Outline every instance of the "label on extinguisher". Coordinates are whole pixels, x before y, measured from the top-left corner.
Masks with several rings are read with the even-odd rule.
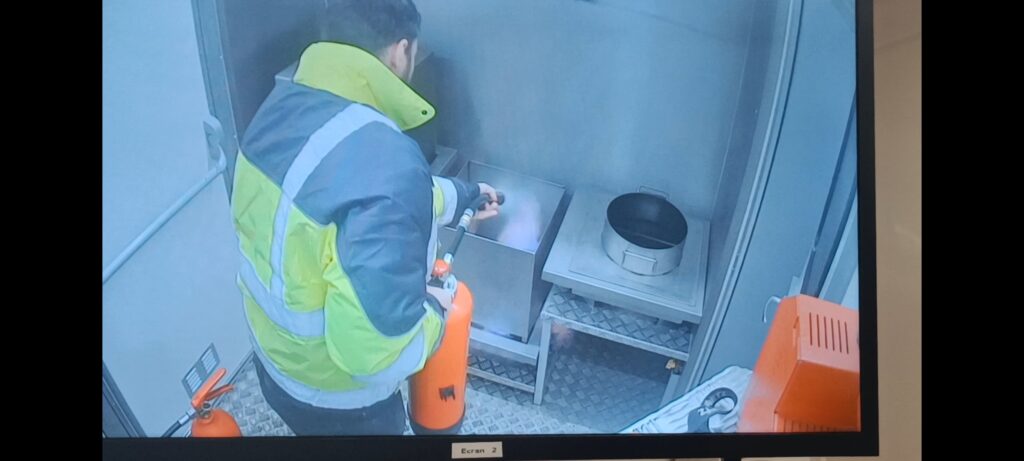
[[[502,446],[502,442],[484,442],[462,443],[452,443],[452,459],[481,458],[503,458]]]

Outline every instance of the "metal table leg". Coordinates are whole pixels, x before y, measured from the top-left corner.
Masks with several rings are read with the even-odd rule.
[[[663,407],[672,400],[677,393],[679,385],[681,381],[681,373],[679,373],[675,370],[672,370],[662,398],[659,407]]]
[[[535,405],[540,405],[542,401],[547,368],[548,357],[550,348],[551,326],[552,320],[549,318],[544,318],[541,323],[541,334],[535,383],[534,396],[533,400]]]

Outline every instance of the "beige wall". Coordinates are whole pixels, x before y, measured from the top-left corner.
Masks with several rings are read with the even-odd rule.
[[[877,247],[880,428],[880,457],[867,459],[911,461],[921,460],[921,116],[921,0],[875,0],[875,91]]]

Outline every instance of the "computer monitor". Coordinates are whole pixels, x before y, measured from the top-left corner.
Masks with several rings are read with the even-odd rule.
[[[878,454],[872,31],[871,2],[850,0],[197,0],[188,2],[103,1],[103,431],[105,456],[114,459],[340,459],[572,459],[870,455]]]

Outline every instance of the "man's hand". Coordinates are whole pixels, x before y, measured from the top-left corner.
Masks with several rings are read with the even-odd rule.
[[[478,210],[474,216],[474,219],[482,221],[498,215],[500,206],[497,202],[497,192],[493,187],[488,184],[480,182],[478,185],[482,194],[489,196],[489,201],[484,205],[484,209],[481,211]]]
[[[436,298],[444,310],[446,312],[452,308],[452,294],[443,288],[427,285],[427,292],[435,298]]]

